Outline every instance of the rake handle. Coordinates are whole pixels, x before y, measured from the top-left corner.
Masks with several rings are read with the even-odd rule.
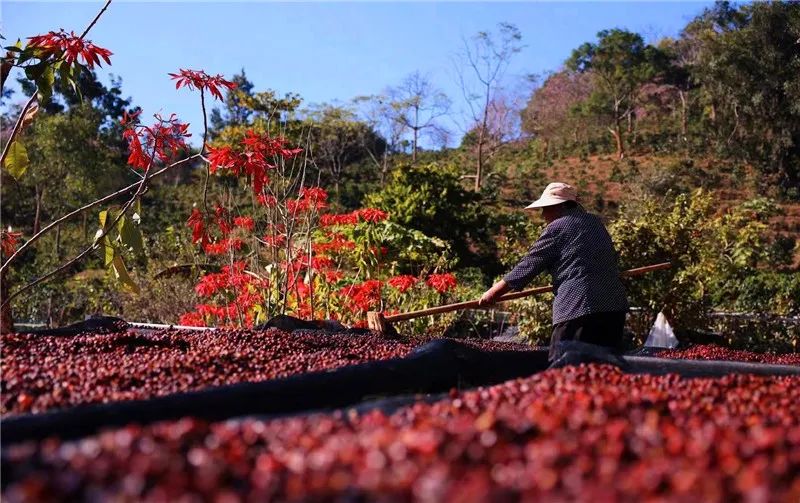
[[[403,321],[419,317],[465,309],[489,309],[492,305],[479,306],[478,300],[474,300],[450,304],[393,315],[384,317],[386,322]],[[553,290],[552,284],[548,286],[538,287],[524,290],[503,295],[496,300],[494,304],[506,301],[518,299],[536,294],[549,292]],[[620,275],[624,277],[636,276],[659,270],[668,269],[672,266],[670,262],[662,263],[623,271]]]

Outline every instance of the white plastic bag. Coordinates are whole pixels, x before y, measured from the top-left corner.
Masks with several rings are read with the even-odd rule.
[[[674,334],[673,330],[666,317],[662,312],[659,312],[655,322],[649,333],[648,337],[645,343],[645,347],[674,348],[678,346],[678,340]]]

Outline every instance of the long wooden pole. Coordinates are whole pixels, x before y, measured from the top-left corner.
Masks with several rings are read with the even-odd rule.
[[[494,304],[480,306],[476,300],[445,305],[382,317],[387,322],[403,321],[429,315],[439,314],[464,309],[487,309],[492,308]],[[537,287],[507,294],[497,299],[495,303],[513,300],[533,295],[552,291],[554,287],[550,286]],[[628,270],[621,272],[621,277],[629,277],[641,275],[654,271],[668,269],[672,266],[670,262],[657,264]]]

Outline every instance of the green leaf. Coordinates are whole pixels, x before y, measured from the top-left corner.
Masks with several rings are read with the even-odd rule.
[[[99,219],[101,227],[105,230],[107,227],[111,225],[113,221],[117,218],[119,210],[120,210],[119,206],[115,205],[108,208],[108,210],[104,210],[99,213]],[[110,233],[110,228],[107,229]]]
[[[49,66],[46,61],[42,61],[33,65],[26,66],[24,70],[27,78],[32,81],[37,82],[40,78],[45,69],[45,68]]]
[[[99,213],[99,218],[100,224],[103,229],[105,229],[106,224],[109,211],[110,210],[104,210]]]
[[[142,255],[144,252],[144,245],[142,233],[135,222],[138,215],[134,213],[134,219],[128,219],[124,217],[118,222],[117,227],[121,243],[125,246],[129,248],[138,255]]]
[[[62,82],[71,86],[73,90],[80,99],[82,98],[75,76],[78,65],[61,64],[57,69]]]
[[[100,227],[96,233],[94,239],[94,243],[96,244],[102,234],[105,234],[105,239],[110,239],[108,235],[109,231],[108,226],[115,217],[114,212],[110,209],[101,211],[98,216],[99,217]]]
[[[266,321],[266,316],[267,314],[264,308],[260,305],[255,305],[253,308],[253,312],[255,316],[254,323],[257,324],[261,323],[262,321]]]
[[[9,147],[4,163],[5,168],[11,176],[17,179],[24,175],[29,165],[29,160],[27,151],[22,143],[17,138]]]
[[[111,267],[117,279],[127,288],[136,294],[140,294],[140,289],[130,276],[128,272],[121,256],[117,255],[114,259]]]
[[[26,47],[20,54],[17,60],[17,65],[21,65],[35,56],[33,48]]]
[[[118,255],[117,256],[116,249],[113,243],[110,238],[106,235],[103,240],[104,244],[105,252],[105,260],[104,262],[106,267],[110,266]]]
[[[55,80],[55,75],[53,65],[46,65],[40,76],[36,81],[36,84],[38,88],[38,92],[37,97],[40,103],[45,103],[51,97]]]
[[[66,83],[71,82],[71,65],[65,64],[60,64],[57,70],[61,79],[62,83]]]

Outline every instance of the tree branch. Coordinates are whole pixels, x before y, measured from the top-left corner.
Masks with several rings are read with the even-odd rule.
[[[98,247],[98,242],[104,238],[115,226],[142,193],[147,183],[152,178],[148,175],[151,168],[149,165],[134,195],[128,200],[114,220],[109,224],[104,226],[100,234],[94,238],[93,243],[78,255],[55,269],[47,273],[22,287],[11,294],[5,299],[0,307],[4,307],[20,294],[49,279],[55,276],[81,260]]]
[[[3,264],[0,268],[0,274],[4,271],[13,260],[55,226],[97,206],[106,202],[112,200],[137,188],[142,182],[138,181],[130,185],[113,193],[87,204],[55,220],[35,234],[15,251]],[[186,158],[171,164],[152,173],[148,179],[151,180],[171,169],[201,156],[199,154],[195,154]]]
[[[111,4],[112,0],[107,0],[104,5],[95,17],[80,36],[80,39],[83,39],[95,25],[97,22],[107,9],[110,4]]]
[[[203,117],[204,132],[203,135],[203,143],[201,147],[201,154],[205,154],[206,150],[207,138],[208,130],[206,109],[204,95],[204,89],[200,88],[201,100],[201,105]],[[206,169],[203,192],[203,209],[204,213],[208,214],[207,201],[210,173],[210,164],[204,156],[203,158],[206,162]]]
[[[7,143],[6,144],[0,157],[0,165],[4,164],[10,146],[16,138],[23,122],[23,118],[35,99],[38,92],[38,87],[34,89],[32,94],[28,101],[23,108],[17,120]],[[84,31],[79,38],[82,39],[87,35],[107,9],[112,0],[107,0],[102,8]]]
[[[5,146],[0,157],[0,165],[5,165],[5,161],[11,146],[18,135],[21,129],[26,113],[36,99],[38,88],[35,88],[31,96],[24,106],[19,115],[13,129],[8,141]]]

